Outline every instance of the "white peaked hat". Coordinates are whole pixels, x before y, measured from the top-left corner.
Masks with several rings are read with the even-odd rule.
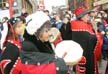
[[[76,42],[71,40],[65,40],[57,44],[56,49],[55,47],[55,52],[58,57],[63,58],[66,63],[71,63],[72,65],[78,63],[80,60],[83,54],[83,50],[81,46]]]
[[[42,11],[38,11],[30,15],[26,18],[26,23],[27,25],[26,29],[28,34],[33,35],[36,31],[37,33],[37,31],[46,21],[50,20],[48,16],[43,12]]]

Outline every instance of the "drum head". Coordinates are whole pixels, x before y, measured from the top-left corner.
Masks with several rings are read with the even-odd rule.
[[[56,55],[59,57],[64,59],[67,64],[72,64],[73,65],[77,63],[77,61],[78,63],[81,58],[83,54],[83,50],[81,46],[77,43],[71,40],[66,40],[64,41],[63,41],[58,44],[57,45],[55,51]]]
[[[50,29],[51,35],[49,38],[49,41],[52,42],[53,42],[59,37],[60,33],[60,31],[56,28],[54,27]]]

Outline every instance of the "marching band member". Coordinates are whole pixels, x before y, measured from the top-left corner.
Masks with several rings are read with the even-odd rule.
[[[77,20],[71,21],[72,36],[72,40],[76,41],[77,42],[81,45],[84,50],[83,55],[86,59],[86,61],[85,66],[86,70],[85,74],[98,74],[97,70],[96,63],[100,55],[101,51],[101,46],[102,42],[100,34],[96,34],[94,30],[93,29],[92,25],[87,21],[89,21],[89,17],[88,13],[89,13],[87,9],[83,7],[80,7],[75,10],[75,14],[77,18]]]
[[[13,17],[15,18],[11,18],[7,23],[8,23],[8,28],[9,26],[8,31],[7,38],[3,49],[4,49],[0,58],[0,65],[1,73],[4,74],[16,74],[19,72],[15,70],[17,66],[16,65],[17,61],[18,63],[19,57],[18,59],[20,52],[21,48],[20,39],[19,41],[19,36],[22,35],[23,29],[22,28],[23,24],[23,20],[19,17]]]
[[[50,28],[51,24],[49,20],[50,20],[48,16],[43,12],[42,11],[38,11],[30,15],[26,18],[27,24],[26,30],[24,35],[25,41],[23,42],[22,43],[21,59],[22,63],[22,67],[21,74],[67,74],[67,67],[63,59],[61,58],[56,57],[55,54],[55,53],[49,41],[49,38],[51,34],[50,32]]]

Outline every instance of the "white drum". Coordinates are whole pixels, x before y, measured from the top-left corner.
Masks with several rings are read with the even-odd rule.
[[[80,60],[83,54],[83,50],[81,46],[77,43],[75,41],[69,40],[65,40],[57,44],[55,51],[56,55],[59,57],[64,59],[67,65],[73,65],[77,64]]]

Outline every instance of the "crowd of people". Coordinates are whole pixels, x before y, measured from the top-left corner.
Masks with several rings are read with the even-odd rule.
[[[91,10],[89,10],[84,7],[78,7],[73,13],[69,11],[65,11],[62,15],[59,13],[53,13],[53,16],[51,16],[48,10],[41,11],[37,11],[34,13],[30,14],[26,13],[22,13],[21,16],[13,17],[9,19],[6,17],[4,17],[2,22],[0,22],[0,74],[72,74],[74,70],[75,74],[100,74],[99,70],[98,69],[98,62],[102,59],[107,61],[107,65],[105,66],[106,70],[105,69],[105,74],[108,74],[108,16],[107,12],[103,11]],[[70,71],[70,66],[66,64],[65,60],[62,58],[57,56],[55,52],[56,45],[65,40],[71,40],[79,44],[83,50],[83,54],[80,60],[75,63],[74,65],[70,65],[74,68]],[[52,34],[50,31],[52,27],[57,28],[59,32],[56,38],[53,42],[50,42],[49,38],[51,37],[53,38]],[[77,52],[75,56],[77,56]],[[66,54],[62,55],[65,56]]]

